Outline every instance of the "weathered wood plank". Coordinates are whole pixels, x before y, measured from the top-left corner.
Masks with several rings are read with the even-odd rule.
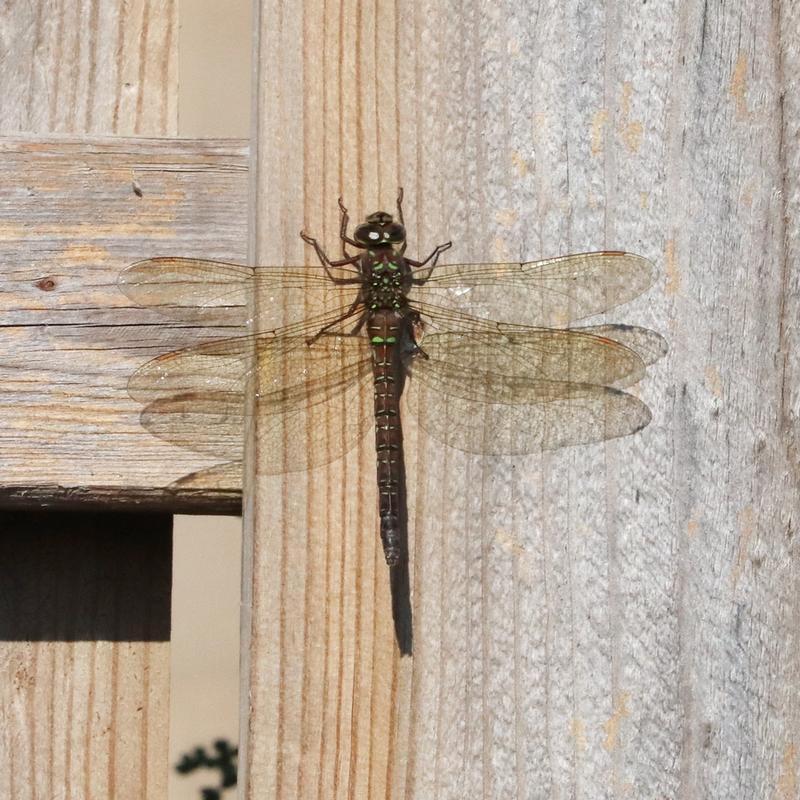
[[[169,685],[171,542],[160,521],[145,514],[114,514],[114,534],[97,526],[96,517],[39,512],[35,516],[39,531],[31,533],[31,512],[4,514],[0,540],[0,682],[0,707],[4,721],[0,738],[0,795],[10,798],[73,797],[166,798],[166,770],[168,694],[158,689]]]
[[[653,4],[461,3],[296,4],[273,0],[261,4],[254,256],[259,260],[302,262],[298,223],[335,249],[337,195],[343,194],[355,216],[392,202],[397,182],[406,186],[408,227],[421,252],[452,235],[454,261],[498,260],[606,247],[632,249],[655,260],[665,275],[656,290],[612,315],[615,320],[649,325],[670,338],[672,353],[638,389],[655,413],[652,425],[636,437],[524,459],[482,459],[444,450],[422,437],[407,418],[415,624],[414,662],[392,656],[385,570],[377,550],[371,447],[307,478],[255,481],[244,586],[253,590],[245,605],[244,784],[248,797],[704,797],[794,797],[797,793],[800,661],[795,632],[800,600],[794,530],[798,516],[796,387],[798,96],[795,10],[760,4]]]
[[[118,287],[118,275],[130,262],[153,255],[174,254],[242,258],[246,240],[246,149],[238,142],[101,139],[0,139],[4,178],[0,193],[0,315],[3,327],[0,363],[0,503],[11,504],[41,503],[70,505],[113,502],[154,509],[236,511],[239,502],[240,485],[211,485],[207,490],[173,490],[169,483],[214,463],[213,457],[201,456],[156,438],[139,424],[140,405],[127,394],[129,374],[151,357],[204,339],[237,333],[238,328],[204,328],[198,323],[170,320],[150,309],[135,307]]]
[[[93,197],[92,144],[66,143],[65,153],[42,140],[22,142],[2,140],[3,194],[3,312],[29,310],[25,320],[12,323],[9,312],[0,314],[2,451],[27,449],[32,471],[0,468],[0,482],[17,472],[25,492],[35,483],[60,482],[60,488],[37,497],[20,493],[21,511],[0,513],[0,547],[4,553],[3,628],[0,662],[4,676],[0,716],[4,721],[0,773],[4,796],[27,800],[54,796],[162,800],[166,796],[168,756],[171,518],[166,514],[130,518],[113,514],[42,514],[33,510],[60,494],[81,493],[97,477],[87,465],[93,452],[99,465],[114,439],[100,436],[108,419],[126,415],[113,399],[117,366],[101,356],[103,327],[93,345],[86,330],[70,348],[67,332],[94,300],[100,300],[104,257],[90,209],[104,219]],[[177,131],[177,4],[171,0],[75,3],[8,3],[0,19],[0,133],[174,135]],[[84,468],[49,477],[45,459],[62,460],[77,449]],[[106,186],[117,193],[106,210],[131,197],[128,177],[107,175]],[[76,293],[63,310],[77,313],[47,319],[46,309],[65,289]],[[60,199],[61,213],[45,219],[55,197]],[[32,288],[26,269],[44,270]],[[18,620],[12,641],[9,619]],[[53,594],[52,608],[40,601]]]
[[[246,798],[389,797],[407,763],[411,658],[399,659],[394,639],[389,598],[389,577],[377,536],[374,440],[369,437],[344,460],[309,474],[276,479],[261,475],[244,490],[249,509],[243,560],[242,723],[243,785]],[[254,68],[258,118],[253,157],[255,204],[252,253],[257,263],[300,263],[314,255],[303,248],[297,232],[302,226],[336,252],[339,220],[336,197],[343,195],[356,216],[394,201],[400,170],[397,110],[401,101],[394,70],[401,19],[389,8],[262,2],[257,61]],[[257,417],[252,469],[258,474],[259,442]],[[302,115],[291,98],[304,98]],[[377,29],[387,48],[377,48]],[[343,405],[339,413],[360,413]]]
[[[76,133],[131,135],[173,135],[177,133],[177,64],[178,4],[172,0],[136,0],[132,2],[74,3],[45,0],[33,3],[17,3],[0,19],[0,83],[4,88],[0,102],[0,132],[5,133]]]

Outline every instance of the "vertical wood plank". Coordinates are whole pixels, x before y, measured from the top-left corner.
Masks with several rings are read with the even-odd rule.
[[[32,800],[51,796],[162,800],[166,796],[169,677],[168,640],[170,607],[171,521],[170,516],[48,515],[33,512],[0,514],[0,548],[10,556],[1,563],[16,580],[4,582],[0,666],[3,676],[2,714],[4,729],[0,753],[0,778],[3,796]],[[176,4],[169,0],[99,3],[64,3],[46,0],[40,3],[15,3],[5,11],[0,22],[0,82],[4,87],[0,108],[0,132],[174,135],[177,125]],[[48,607],[41,598],[52,597],[55,607]]]
[[[396,747],[397,710],[407,704],[397,698],[408,693],[410,659],[399,660],[393,639],[388,578],[377,535],[374,446],[368,442],[341,462],[306,476],[295,474],[291,480],[256,478],[244,558],[243,679],[243,785],[246,797],[381,797],[393,760],[406,758]],[[398,125],[394,84],[380,85],[375,72],[379,59],[381,80],[392,79],[393,47],[376,51],[377,32],[391,44],[397,22],[392,13],[379,19],[378,9],[351,2],[336,5],[261,3],[254,81],[257,94],[257,139],[253,142],[254,238],[252,252],[259,263],[302,263],[308,256],[297,233],[303,226],[337,252],[338,196],[343,194],[357,216],[393,200],[397,187],[397,152],[391,138]],[[379,100],[383,108],[382,134],[373,127]],[[258,475],[258,445],[253,456]]]
[[[171,562],[171,538],[162,518],[143,514],[109,514],[100,526],[97,516],[48,512],[8,512],[3,515],[0,554],[0,701],[4,723],[0,740],[0,794],[10,798],[79,797],[164,798],[166,790],[165,756],[167,735],[169,660]]]
[[[412,662],[393,653],[384,572],[377,550],[371,443],[330,469],[281,481],[259,476],[256,429],[247,567],[253,588],[246,610],[245,731],[246,797],[570,797],[789,798],[797,795],[800,661],[795,632],[800,600],[795,531],[798,514],[796,361],[797,71],[796,12],[786,4],[675,2],[649,4],[413,0],[338,4],[265,2],[260,5],[253,256],[261,263],[303,263],[297,232],[302,225],[334,250],[337,194],[346,196],[355,215],[391,204],[398,181],[406,185],[412,252],[453,236],[453,261],[527,259],[604,247],[634,250],[655,260],[663,276],[654,291],[610,315],[610,320],[651,326],[669,338],[672,352],[636,390],[655,412],[650,428],[628,439],[519,459],[478,458],[437,447],[406,418],[412,527],[415,648]]]
[[[15,3],[0,21],[0,82],[6,88],[0,101],[0,132],[79,133],[133,135],[174,135],[177,131],[177,3],[172,0],[142,0],[80,3],[45,0],[33,3]]]

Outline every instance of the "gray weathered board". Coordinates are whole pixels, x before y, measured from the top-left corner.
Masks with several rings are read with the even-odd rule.
[[[336,240],[336,196],[342,192],[355,215],[391,204],[399,182],[407,189],[411,254],[452,236],[452,260],[528,258],[594,248],[623,247],[653,258],[662,275],[654,289],[610,318],[654,327],[670,340],[671,351],[638,389],[655,412],[650,428],[628,439],[522,459],[482,459],[445,451],[407,426],[415,623],[414,660],[395,657],[388,620],[387,577],[376,543],[374,457],[369,446],[310,476],[254,477],[248,489],[242,754],[247,797],[304,798],[711,798],[797,798],[800,730],[797,430],[798,7],[790,3],[613,3],[513,2],[330,4],[266,0],[259,4],[254,255],[268,264],[301,259],[297,220],[326,243]]]
[[[241,486],[222,485],[201,491],[171,491],[169,483],[216,462],[153,437],[139,424],[140,405],[129,396],[126,387],[130,374],[151,357],[206,338],[233,334],[238,330],[198,328],[135,306],[118,288],[119,273],[132,261],[157,255],[176,254],[243,259],[246,246],[246,148],[243,143],[189,140],[8,138],[0,140],[3,179],[0,191],[0,315],[3,331],[0,365],[0,500],[3,504],[84,504],[94,502],[178,510],[236,511]]]

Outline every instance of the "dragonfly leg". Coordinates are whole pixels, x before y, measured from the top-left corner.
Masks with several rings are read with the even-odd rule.
[[[423,270],[429,262],[433,262],[424,270],[424,277],[412,277],[412,284],[417,285],[421,285],[425,283],[436,265],[440,254],[448,249],[452,246],[452,241],[438,245],[430,255],[421,262],[410,259],[406,259],[406,263],[413,267],[412,274]]]
[[[398,216],[398,220],[401,225],[405,225],[403,215],[402,204],[404,195],[404,191],[401,185],[398,189],[398,194],[396,202]]]
[[[309,346],[313,345],[315,342],[329,330],[336,325],[346,320],[354,314],[362,304],[361,298],[356,298],[352,305],[339,317],[324,326],[313,336],[306,340],[306,344]],[[360,321],[359,325],[363,325],[363,321]]]
[[[359,283],[362,281],[357,278],[350,279],[336,277],[330,270],[331,266],[335,268],[356,264],[360,257],[359,255],[335,261],[331,261],[322,249],[316,239],[301,231],[300,235],[304,242],[314,247],[316,253],[328,277],[336,284],[348,284]]]
[[[425,360],[429,360],[430,357],[418,343],[414,343],[404,355],[404,358],[409,359],[409,360],[416,357],[421,357]]]
[[[402,205],[404,193],[403,187],[401,185],[398,189],[398,194],[396,204],[397,208],[398,220],[401,225],[405,226]],[[403,240],[403,243],[399,250],[401,257],[405,253],[407,246],[407,242]]]
[[[343,199],[339,197],[338,202],[339,208],[342,216],[340,228],[340,238],[342,242],[342,250],[343,254],[346,259],[350,259],[353,257],[346,251],[346,245],[350,245],[356,247],[360,245],[347,235],[347,229],[349,221],[349,217],[347,209],[343,204]]]

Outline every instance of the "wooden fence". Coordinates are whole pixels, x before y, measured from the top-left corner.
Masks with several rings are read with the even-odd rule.
[[[177,140],[179,18],[173,0],[59,4],[9,4],[0,23],[0,250],[0,674],[0,796],[12,798],[165,798],[167,769],[171,513],[245,510],[242,637],[242,797],[289,798],[797,798],[800,724],[797,393],[800,13],[791,3],[615,2],[256,2],[252,140]],[[635,437],[523,459],[484,459],[443,450],[408,422],[415,653],[401,659],[392,641],[387,580],[376,532],[374,466],[369,442],[326,470],[280,477],[261,475],[258,417],[251,433],[244,489],[223,476],[200,489],[175,489],[174,480],[215,463],[147,433],[126,387],[130,372],[152,355],[238,330],[190,325],[135,306],[118,290],[117,275],[128,262],[153,255],[199,255],[266,264],[303,263],[302,226],[332,245],[338,228],[336,198],[344,194],[356,216],[390,203],[402,183],[413,250],[453,237],[456,262],[532,259],[572,251],[617,247],[642,253],[659,266],[657,287],[612,317],[661,331],[671,350],[637,389],[654,412],[652,425]]]

